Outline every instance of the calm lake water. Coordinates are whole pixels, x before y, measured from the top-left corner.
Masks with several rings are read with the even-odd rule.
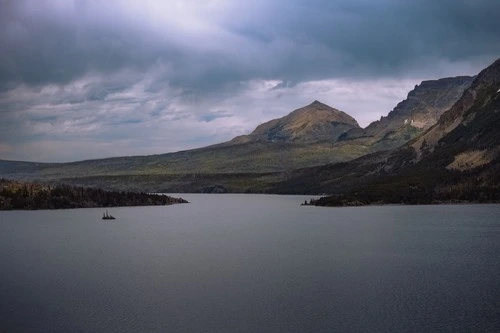
[[[300,202],[309,197],[261,195],[183,195],[191,204],[161,207],[114,208],[109,211],[117,217],[117,221],[101,221],[102,209],[0,212],[0,332],[374,332],[500,332],[500,205],[393,206],[350,208],[300,207]]]

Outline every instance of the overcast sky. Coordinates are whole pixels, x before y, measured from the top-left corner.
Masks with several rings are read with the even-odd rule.
[[[353,115],[362,127],[386,114],[417,84],[424,80],[456,75],[474,75],[500,56],[500,0],[255,0],[249,1],[199,0],[0,0],[0,159],[39,161],[68,161],[115,156],[155,154],[194,148],[228,140],[235,136],[248,133],[262,122],[285,115],[297,108],[318,100]]]

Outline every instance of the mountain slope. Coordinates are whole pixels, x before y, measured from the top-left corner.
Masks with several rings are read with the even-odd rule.
[[[389,130],[395,130],[403,124],[408,123],[419,129],[427,129],[435,124],[442,114],[452,106],[461,96],[474,80],[474,77],[464,76],[455,77],[424,81],[410,92],[405,100],[401,102],[389,113],[387,117],[382,117],[381,120],[371,123],[364,131],[369,135],[375,135],[380,132],[385,132]]]
[[[500,112],[500,59],[480,73],[458,101],[440,117],[438,123],[414,140],[394,151],[376,153],[346,163],[301,170],[284,182],[273,188],[277,192],[289,192],[297,186],[302,186],[303,191],[319,193],[326,192],[335,194],[313,203],[320,205],[336,205],[377,203],[421,203],[478,201],[483,202],[500,201]]]
[[[320,102],[315,101],[309,105],[294,111],[284,117],[278,119],[274,119],[258,126],[251,134],[233,139],[230,143],[241,143],[253,141],[286,142],[295,142],[308,143],[327,140],[333,142],[337,141],[340,136],[350,130],[360,128],[356,120],[347,114]]]
[[[0,161],[0,174],[6,177],[24,179],[58,179],[70,177],[83,177],[100,176],[202,173],[232,173],[288,171],[297,168],[338,162],[353,159],[369,152],[367,147],[358,143],[348,142],[336,144],[337,138],[348,130],[360,127],[353,118],[338,110],[316,101],[309,105],[296,110],[286,116],[261,125],[245,138],[239,137],[228,142],[202,148],[159,155],[121,157],[65,163],[37,163],[6,161]]]
[[[476,131],[483,131],[484,128],[474,127],[474,124],[481,121],[475,120],[476,116],[484,117],[489,115],[482,114],[491,106],[494,108],[496,99],[498,98],[500,86],[500,59],[482,71],[481,71],[470,87],[466,90],[458,102],[454,104],[452,108],[443,114],[435,126],[430,129],[423,135],[410,144],[418,154],[419,158],[435,149],[441,139],[458,127],[459,127],[459,132],[463,132],[463,128],[472,129]],[[496,112],[490,110],[493,114]],[[486,126],[489,124],[482,124]]]
[[[441,115],[453,105],[470,85],[474,78],[467,76],[455,77],[424,81],[409,92],[407,98],[401,102],[386,116],[377,121],[373,122],[363,130],[354,129],[346,133],[341,139],[355,139],[364,137],[369,138],[374,151],[388,149],[392,149],[400,146],[423,132],[435,124]]]
[[[249,135],[238,137],[228,142],[202,148],[159,155],[122,157],[82,161],[70,163],[37,163],[6,161],[0,161],[0,175],[7,178],[61,181],[71,180],[73,184],[92,186],[107,186],[111,189],[125,190],[130,189],[154,191],[158,189],[150,180],[158,175],[157,179],[168,179],[168,184],[172,184],[170,175],[176,175],[186,180],[181,187],[182,191],[199,191],[206,182],[201,180],[199,174],[206,175],[207,179],[215,179],[219,182],[223,182],[225,177],[232,179],[229,175],[239,174],[284,173],[285,177],[295,169],[348,161],[373,152],[398,147],[423,131],[410,124],[404,125],[404,130],[399,129],[395,130],[386,124],[399,124],[409,108],[404,106],[411,102],[402,102],[391,113],[383,123],[386,129],[381,129],[371,136],[366,133],[353,138],[349,138],[350,134],[364,131],[353,118],[341,111],[337,110],[315,100],[309,105],[296,110],[281,118],[270,121],[259,126]],[[434,105],[446,105],[467,82],[467,78],[453,78],[442,80],[437,80],[435,84],[421,83],[423,87],[432,86],[433,88],[420,89],[408,95],[418,95],[420,100],[433,101]],[[244,176],[249,179],[244,186],[240,184],[228,190],[232,191],[255,191],[249,176]],[[283,176],[264,177],[271,183],[278,179],[282,180]],[[165,185],[162,190],[170,189],[178,191],[180,187],[169,187]],[[266,185],[259,186],[257,191],[266,191]],[[368,129],[376,126],[371,124]],[[264,184],[259,179],[258,184]]]

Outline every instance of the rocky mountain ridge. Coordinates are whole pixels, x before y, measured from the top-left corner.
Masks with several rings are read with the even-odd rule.
[[[7,161],[0,161],[0,176],[17,179],[61,181],[77,185],[106,187],[110,189],[147,191],[192,192],[203,191],[207,188],[218,188],[219,184],[231,183],[226,189],[231,192],[258,191],[266,191],[269,183],[283,180],[295,169],[317,166],[349,161],[380,150],[391,150],[414,138],[423,131],[410,123],[394,131],[392,124],[401,124],[408,108],[403,107],[407,102],[400,103],[382,123],[386,126],[371,136],[365,134],[349,138],[350,133],[364,131],[352,117],[343,112],[322,103],[315,101],[309,105],[293,111],[284,117],[272,120],[260,125],[249,135],[238,137],[228,142],[202,148],[159,155],[123,157],[65,163],[38,163]],[[467,78],[461,77],[424,82],[419,86],[433,88],[418,88],[418,92],[410,92],[409,96],[418,95],[421,100],[433,101],[434,109],[447,104],[467,83]],[[237,177],[246,181],[236,181]],[[445,96],[442,102],[439,96]]]
[[[445,111],[452,107],[470,85],[475,77],[465,76],[459,76],[432,80],[424,81],[409,92],[406,99],[402,101],[386,116],[377,121],[372,122],[365,128],[361,130],[354,129],[344,135],[344,139],[354,139],[362,137],[368,137],[380,140],[387,138],[404,138],[397,143],[401,144],[407,141],[409,137],[414,137],[434,125]]]
[[[430,129],[423,135],[409,144],[416,150],[419,160],[423,155],[428,154],[434,150],[442,138],[460,126],[467,127],[474,119],[478,115],[478,111],[484,109],[486,105],[495,101],[498,97],[498,91],[500,88],[500,59],[499,59],[478,74],[478,75],[468,89],[463,93],[461,97],[449,110],[444,113],[435,126]]]
[[[365,129],[370,134],[376,133],[381,128],[394,128],[398,120],[401,125],[409,122],[415,127],[422,129],[427,129],[435,124],[442,114],[452,106],[460,98],[463,93],[471,84],[475,77],[465,76],[454,77],[423,81],[421,84],[415,86],[413,90],[409,92],[407,98],[401,102],[389,113],[387,117],[382,117],[381,120],[372,123]]]
[[[376,203],[404,203],[479,202],[500,202],[500,196],[500,110],[500,59],[479,73],[457,102],[439,118],[438,122],[418,137],[397,149],[373,154],[345,163],[300,170],[272,190],[276,192],[284,191],[288,193],[298,184],[306,184],[301,191],[325,192],[334,194],[311,203],[318,205],[354,205]]]

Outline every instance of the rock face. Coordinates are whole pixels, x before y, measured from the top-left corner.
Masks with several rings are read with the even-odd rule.
[[[350,139],[361,137],[387,138],[392,137],[398,139],[398,137],[401,144],[434,125],[445,111],[452,107],[455,102],[461,97],[463,93],[472,83],[474,77],[464,76],[446,78],[435,80],[424,81],[410,92],[405,100],[401,102],[385,117],[372,123],[362,131],[356,130],[351,131],[345,135],[345,138]]]
[[[328,141],[333,142],[337,141],[340,136],[353,129],[360,129],[356,120],[347,114],[320,102],[316,101],[304,107],[300,108],[281,118],[269,121],[258,126],[251,134],[235,138],[232,142],[239,143],[253,141],[284,142],[290,142],[303,143],[319,141]]]
[[[461,133],[462,138],[457,138],[457,141],[462,141],[466,135],[470,136],[470,141],[466,144],[470,146],[480,142],[486,142],[486,144],[479,145],[475,148],[492,150],[496,151],[500,143],[498,140],[500,136],[494,134],[499,132],[495,124],[498,126],[498,117],[494,117],[499,113],[499,105],[500,95],[498,91],[500,87],[500,58],[491,65],[479,73],[468,89],[463,94],[459,100],[447,111],[441,116],[436,125],[431,128],[423,135],[411,142],[410,145],[417,153],[418,159],[433,152],[439,145],[443,146],[448,140],[440,141],[453,132]]]
[[[342,205],[354,203],[411,203],[474,202],[500,202],[500,104],[500,58],[478,74],[456,103],[448,110],[442,114],[437,123],[414,139],[397,149],[364,156],[346,163],[299,170],[272,191],[290,193],[296,188],[300,188],[300,193],[332,193],[333,196],[320,200],[317,204],[332,205]]]
[[[474,77],[463,76],[447,78],[436,80],[423,81],[420,85],[415,86],[414,90],[410,91],[406,99],[398,104],[386,117],[382,117],[380,121],[372,123],[366,128],[366,132],[373,135],[382,129],[388,130],[397,128],[403,125],[408,124],[421,129],[427,129],[435,124],[443,113],[450,108],[458,100],[473,81]]]

